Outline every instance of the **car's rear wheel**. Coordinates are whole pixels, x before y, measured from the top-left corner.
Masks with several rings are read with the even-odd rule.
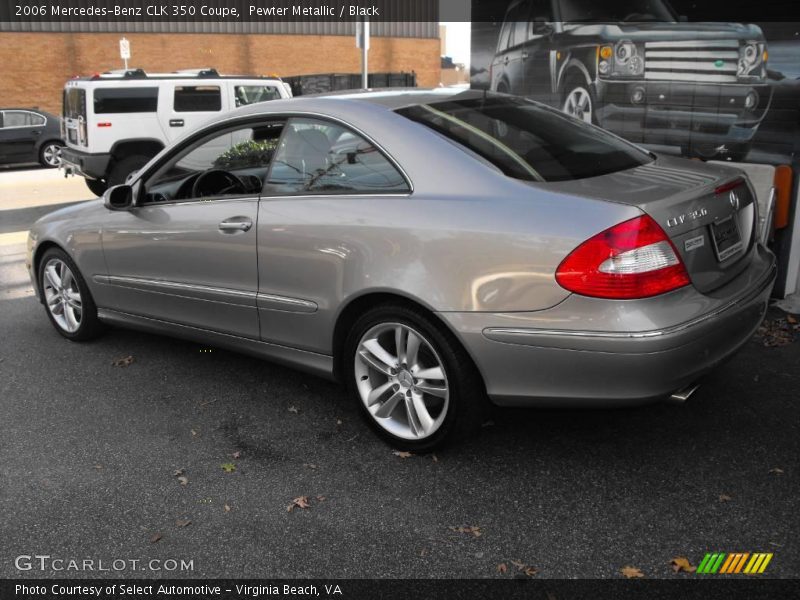
[[[432,450],[451,438],[464,436],[478,429],[486,406],[484,385],[470,358],[456,339],[446,330],[421,311],[401,305],[383,305],[368,311],[353,326],[345,346],[345,369],[349,387],[365,418],[380,436],[399,449],[422,452]]]
[[[97,316],[97,310],[88,288],[76,265],[66,253],[60,249],[53,247],[46,251],[39,264],[39,282],[42,295],[49,319],[59,333],[70,340],[81,341],[95,337],[103,328]]]
[[[99,179],[95,179],[85,178],[86,185],[92,193],[99,197],[103,195],[108,187],[105,181]]]
[[[593,95],[589,85],[585,81],[582,77],[572,75],[566,82],[562,99],[562,112],[566,113],[587,123],[595,123],[595,114],[594,110],[595,104]]]
[[[39,154],[39,161],[42,166],[49,168],[55,168],[61,166],[61,157],[62,143],[54,141],[49,141],[41,146]]]
[[[116,162],[109,173],[108,182],[108,187],[112,187],[118,185],[126,183],[127,177],[132,173],[140,169],[149,161],[148,157],[140,155],[132,155],[124,158]]]

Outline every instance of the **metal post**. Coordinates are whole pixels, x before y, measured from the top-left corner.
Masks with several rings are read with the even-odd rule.
[[[368,57],[370,32],[369,29],[369,21],[367,17],[363,17],[361,24],[361,32],[362,34],[360,42],[361,54],[362,89],[366,89],[369,87],[368,82]]]

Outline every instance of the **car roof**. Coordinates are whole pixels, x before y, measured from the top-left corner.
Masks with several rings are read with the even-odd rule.
[[[357,90],[349,90],[317,94],[312,94],[291,98],[253,104],[237,109],[238,115],[246,114],[271,113],[298,108],[305,104],[317,108],[327,105],[331,108],[342,108],[344,103],[364,103],[385,108],[392,111],[409,106],[428,104],[445,101],[450,98],[469,99],[473,98],[478,99],[487,95],[496,96],[496,93],[483,90],[472,90],[461,88],[396,88]]]

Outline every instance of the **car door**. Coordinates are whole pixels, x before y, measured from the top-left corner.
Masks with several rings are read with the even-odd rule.
[[[108,271],[104,281],[112,290],[106,301],[110,308],[146,317],[248,338],[259,338],[256,304],[258,281],[256,240],[259,196],[279,131],[274,125],[248,122],[216,131],[192,140],[143,175],[135,206],[129,210],[110,213],[101,233]],[[211,159],[208,148],[215,148],[216,155]]]
[[[167,93],[160,94],[159,117],[162,121],[162,127],[170,142],[225,111],[229,110],[229,99],[227,93],[223,93],[226,87],[225,82],[204,81],[195,79],[188,79],[167,84],[162,87]]]
[[[0,136],[0,152],[3,162],[12,163],[37,161],[36,148],[36,142],[42,134],[46,120],[40,115],[25,110],[5,110],[2,119],[3,125]]]
[[[494,89],[507,93],[522,94],[526,88],[524,63],[525,47],[528,35],[528,19],[529,5],[527,1],[523,0],[512,6],[507,15],[506,22],[502,30],[500,43],[503,50],[502,55],[498,57],[497,66],[499,73]]]
[[[398,168],[373,142],[342,124],[315,117],[294,117],[285,125],[260,202],[258,231],[259,245],[259,282],[258,305],[262,340],[324,354],[330,354],[330,332],[343,295],[347,293],[348,275],[370,250],[361,247],[357,241],[368,218],[368,214],[409,195],[411,191],[410,185]]]
[[[553,14],[551,0],[531,0],[527,41],[523,50],[522,56],[525,86],[523,94],[532,99],[546,103],[551,101],[554,87],[554,76],[558,67],[553,35],[555,31],[553,20]]]

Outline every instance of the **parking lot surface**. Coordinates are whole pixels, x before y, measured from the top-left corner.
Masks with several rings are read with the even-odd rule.
[[[769,327],[708,379],[686,405],[656,405],[635,410],[585,411],[497,410],[476,438],[432,455],[403,457],[377,439],[360,419],[355,403],[335,384],[246,356],[153,335],[115,329],[90,344],[69,343],[56,333],[33,295],[24,267],[24,233],[38,215],[87,195],[81,181],[56,179],[49,171],[0,172],[0,499],[0,577],[101,576],[109,573],[18,570],[14,559],[21,555],[48,555],[54,558],[141,561],[114,576],[233,577],[539,577],[543,578],[620,577],[622,568],[634,567],[647,577],[698,577],[672,571],[671,559],[685,556],[695,567],[706,552],[774,552],[765,577],[800,577],[798,482],[800,447],[800,344],[797,329],[782,311],[771,310]],[[191,561],[191,571],[154,571],[168,559]]]

